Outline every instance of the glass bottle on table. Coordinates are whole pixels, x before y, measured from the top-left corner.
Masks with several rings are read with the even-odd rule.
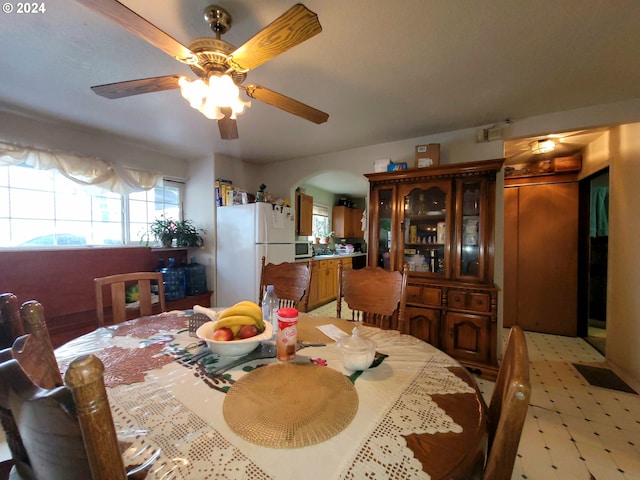
[[[263,320],[272,324],[273,332],[272,339],[276,339],[278,328],[278,321],[279,299],[275,293],[273,285],[267,285],[267,288],[264,294],[262,301]]]

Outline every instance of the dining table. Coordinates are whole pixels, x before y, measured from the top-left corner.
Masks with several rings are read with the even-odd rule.
[[[95,354],[105,365],[104,379],[117,434],[136,456],[153,455],[146,479],[363,479],[467,479],[481,476],[487,449],[487,409],[473,376],[454,359],[421,339],[392,330],[384,330],[344,319],[300,313],[298,324],[298,349],[294,360],[283,362],[267,355],[227,368],[232,360],[212,353],[204,341],[194,335],[193,310],[168,312],[99,328],[58,347],[55,352],[62,373],[73,359],[84,354]],[[335,339],[350,334],[357,325],[359,334],[375,342],[376,355],[371,367],[362,371],[346,370]]]

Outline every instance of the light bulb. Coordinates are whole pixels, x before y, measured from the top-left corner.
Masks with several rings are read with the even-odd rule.
[[[208,118],[218,120],[224,118],[220,108],[230,108],[232,112],[230,116],[231,119],[236,119],[238,115],[243,113],[245,108],[250,106],[252,102],[245,102],[239,98],[239,89],[230,76],[225,74],[221,75],[213,73],[206,82],[200,79],[193,81],[181,76],[178,82],[180,87],[182,96],[190,103],[191,107],[197,109]]]

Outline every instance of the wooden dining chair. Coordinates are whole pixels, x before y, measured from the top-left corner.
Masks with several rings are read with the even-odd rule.
[[[13,293],[7,292],[0,294],[0,349],[11,347],[16,338],[24,334],[24,329],[22,321],[19,311],[19,303],[17,298]]]
[[[12,470],[17,470],[20,477],[26,477],[29,473],[30,468],[28,458],[14,420],[10,410],[0,406],[0,420],[8,447],[11,454],[11,459],[0,462],[0,480],[8,480],[12,474]],[[11,347],[16,338],[24,334],[24,330],[20,316],[18,298],[13,294],[9,292],[0,294],[0,363],[11,358]]]
[[[18,301],[16,296],[10,293],[0,295],[0,324],[2,324],[3,338],[9,339],[11,335],[27,333],[32,335],[30,355],[24,357],[24,370],[34,384],[44,388],[51,389],[63,384],[44,316],[44,311],[42,305],[36,301],[27,301],[18,309]],[[2,425],[15,469],[22,478],[32,478],[30,462],[12,413],[8,408],[0,405],[0,421]],[[0,351],[0,363],[14,358],[15,352],[11,347],[18,337],[14,337],[9,346]]]
[[[137,316],[149,316],[153,314],[153,307],[151,286],[154,281],[158,287],[158,299],[161,313],[166,311],[165,291],[162,273],[158,272],[135,272],[131,273],[119,274],[94,279],[96,306],[96,312],[99,326],[105,326],[105,311],[109,303],[103,301],[103,291],[104,287],[110,287],[111,298],[112,324],[118,324],[127,320],[127,312],[135,311]],[[139,307],[134,308],[127,306],[126,291],[137,284],[139,295]]]
[[[65,385],[49,389],[34,384],[27,371],[43,347],[32,335],[26,335],[17,339],[12,348],[12,359],[0,363],[0,405],[12,411],[30,461],[33,474],[32,478],[54,480],[123,480],[127,477],[103,380],[104,366],[98,358],[92,355],[84,355],[71,362],[65,375]]]
[[[351,321],[360,321],[366,325],[370,325],[385,329],[392,329],[399,330],[404,333],[408,332],[408,328],[405,322],[405,311],[408,264],[404,263],[402,273],[395,271],[388,271],[379,267],[370,266],[360,269],[344,269],[342,261],[338,261],[338,292],[336,304],[336,316],[341,319],[342,302],[343,298],[352,313]]]
[[[483,476],[483,480],[511,480],[513,468],[531,395],[531,387],[529,377],[529,363],[528,352],[524,333],[519,326],[513,326],[510,330],[506,348],[493,391],[488,412],[488,454]]]
[[[263,255],[261,262],[261,266],[260,289],[258,303],[262,307],[262,299],[266,290],[267,285],[274,285],[274,290],[279,300],[279,304],[280,308],[289,307],[295,308],[306,313],[308,307],[309,291],[312,267],[311,260],[307,263],[289,262],[283,262],[279,264],[275,264],[271,263],[265,264],[266,259]]]

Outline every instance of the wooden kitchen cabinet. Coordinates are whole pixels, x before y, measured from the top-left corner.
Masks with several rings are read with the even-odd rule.
[[[312,232],[313,216],[313,197],[300,192],[296,192],[296,206],[295,210],[296,222],[295,220],[296,228],[296,235],[301,236],[310,236],[314,233]]]
[[[348,269],[352,268],[352,261],[351,257],[346,257],[342,258],[337,258],[315,261],[312,262],[312,272],[309,301],[309,311],[337,299],[337,273],[339,260],[343,262],[343,269]]]
[[[363,237],[362,225],[361,221],[364,210],[360,209],[343,206],[334,206],[332,212],[332,229],[334,232],[334,236],[339,238],[358,237]]]
[[[337,288],[337,261],[325,260],[320,262],[320,266],[318,270],[319,278],[319,286],[318,290],[319,296],[318,301],[322,304],[326,303],[336,296]]]
[[[497,316],[497,288],[489,286],[480,286],[465,288],[456,285],[447,288],[446,297],[447,311],[444,319],[445,323],[442,338],[444,351],[458,359],[466,361],[468,367],[482,372],[486,365],[492,365],[497,347],[497,335],[495,323]]]
[[[440,334],[441,312],[437,309],[407,306],[405,310],[405,319],[409,327],[408,333],[413,336],[421,339],[439,348],[440,348]]]
[[[490,355],[489,326],[491,320],[489,316],[454,312],[450,312],[446,315],[444,342],[444,351],[458,360],[484,364],[488,361]]]
[[[494,284],[494,256],[495,194],[496,175],[502,167],[503,159],[457,164],[402,171],[367,174],[370,184],[369,225],[369,264],[400,271],[404,262],[409,265],[406,316],[407,332],[436,346],[486,378],[494,379],[497,373],[497,288]]]

